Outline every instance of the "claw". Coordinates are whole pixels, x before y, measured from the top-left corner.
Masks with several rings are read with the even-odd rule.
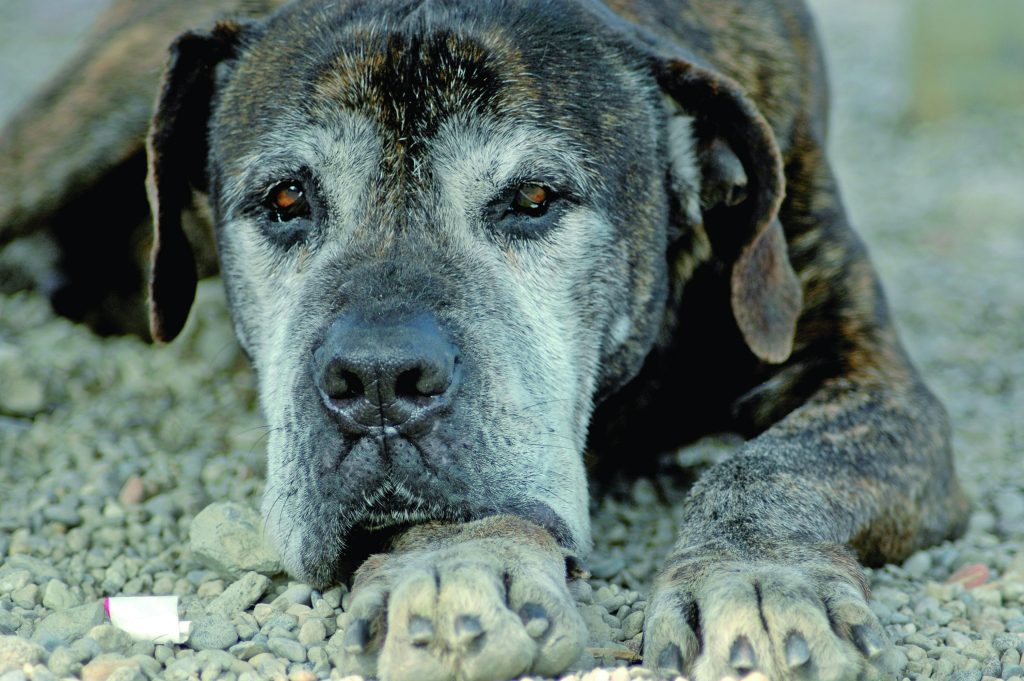
[[[537,638],[543,635],[548,629],[550,625],[547,612],[544,607],[536,603],[526,603],[520,610],[520,617],[528,634],[533,638]]]
[[[456,618],[454,627],[456,642],[459,645],[466,645],[478,639],[483,633],[483,629],[481,624],[479,618],[473,615],[462,615]]]
[[[350,623],[343,640],[345,650],[350,653],[359,653],[364,652],[371,638],[370,633],[370,622],[364,618],[360,618]]]
[[[799,632],[791,632],[787,638],[785,646],[785,657],[787,666],[791,669],[797,668],[805,664],[809,661],[811,654],[806,640]]]
[[[434,636],[434,631],[433,626],[429,619],[421,616],[413,616],[410,621],[409,628],[409,635],[414,645],[421,647],[426,645],[432,641]]]
[[[885,648],[885,642],[874,630],[865,625],[857,625],[852,628],[852,632],[855,644],[867,658],[872,659],[876,658]]]
[[[681,674],[683,671],[683,661],[681,651],[677,644],[671,643],[666,646],[662,650],[658,656],[656,665],[659,669],[672,671]]]
[[[729,663],[737,672],[744,673],[752,671],[757,667],[757,658],[754,650],[746,636],[739,636],[734,642],[731,649]]]

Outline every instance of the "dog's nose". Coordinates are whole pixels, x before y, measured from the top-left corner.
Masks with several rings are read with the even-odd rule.
[[[446,339],[435,317],[426,313],[397,319],[367,319],[357,314],[347,312],[331,323],[320,346],[314,351],[313,364],[314,378],[323,403],[348,434],[362,434],[375,427],[396,428],[427,423],[447,405],[459,379],[459,358],[456,346]]]

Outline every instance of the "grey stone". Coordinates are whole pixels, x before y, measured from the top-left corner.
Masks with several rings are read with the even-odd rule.
[[[270,651],[279,657],[282,657],[294,662],[304,662],[306,659],[306,652],[304,646],[296,640],[283,637],[270,637],[267,644]]]
[[[228,618],[212,615],[196,618],[192,623],[192,631],[187,642],[189,646],[195,650],[206,650],[210,649],[225,650],[238,642],[238,636],[234,626]]]
[[[622,622],[622,632],[624,639],[630,639],[642,631],[645,615],[643,611],[636,611],[626,616]]]
[[[42,604],[47,608],[56,611],[62,611],[80,605],[80,599],[76,597],[67,584],[60,580],[52,579],[47,582],[42,591]]]
[[[29,571],[32,577],[32,581],[38,584],[43,583],[50,579],[56,579],[61,577],[60,572],[50,563],[39,558],[24,554],[17,554],[5,558],[5,567],[14,568],[21,568]]]
[[[982,671],[979,669],[966,669],[964,670],[956,671],[949,677],[949,681],[981,681],[982,675]]]
[[[334,587],[322,593],[323,600],[333,609],[337,609],[340,606],[343,594],[347,592],[347,588],[343,586]]]
[[[105,653],[116,653],[127,654],[132,647],[134,641],[128,633],[123,630],[118,628],[111,624],[100,624],[90,629],[88,633],[88,637],[96,641],[100,648]]]
[[[247,610],[259,600],[270,586],[271,580],[267,577],[256,572],[248,572],[230,585],[219,595],[205,607],[209,614],[229,617],[233,614]]]
[[[44,654],[43,648],[36,643],[14,636],[0,636],[0,673],[19,669],[27,664],[32,665],[40,661]]]
[[[266,643],[253,641],[243,641],[230,647],[228,652],[241,660],[248,660],[257,655],[269,652],[269,649]]]
[[[15,605],[28,610],[33,609],[40,601],[40,591],[38,585],[29,583],[11,593],[11,598]]]
[[[30,571],[22,568],[14,568],[16,569],[0,570],[0,594],[8,594],[22,588],[32,582],[32,575]]]
[[[625,569],[627,564],[625,558],[620,556],[594,559],[588,565],[592,575],[597,578],[608,579],[613,577],[620,572]]]
[[[309,585],[298,583],[292,583],[283,593],[274,600],[272,604],[276,609],[285,610],[291,605],[296,604],[308,605],[311,601],[312,589]]]
[[[196,559],[219,574],[236,580],[251,571],[267,575],[279,574],[282,570],[278,556],[262,533],[262,522],[257,512],[248,506],[233,502],[218,502],[208,506],[193,519],[189,532],[191,549]]]
[[[303,645],[307,647],[320,643],[326,639],[327,635],[327,630],[323,622],[319,618],[310,617],[305,623],[301,625],[298,635],[298,641]]]
[[[925,551],[919,551],[913,555],[904,562],[903,567],[908,575],[916,579],[920,579],[924,578],[932,567],[932,559],[929,553]]]
[[[69,643],[84,636],[91,629],[104,621],[105,615],[102,602],[95,602],[51,614],[42,620],[36,627],[32,635],[33,640],[49,648],[54,647],[62,643]]]

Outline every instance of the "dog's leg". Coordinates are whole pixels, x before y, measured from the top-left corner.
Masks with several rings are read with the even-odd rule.
[[[685,672],[698,681],[740,676],[757,669],[773,679],[875,679],[891,672],[887,637],[867,603],[867,585],[855,558],[871,563],[902,559],[913,551],[959,533],[967,513],[966,499],[955,480],[945,411],[918,379],[890,324],[874,272],[846,222],[823,160],[819,177],[828,188],[802,207],[792,201],[784,215],[793,259],[803,282],[807,301],[793,357],[738,403],[737,411],[759,434],[731,458],[710,470],[692,489],[679,539],[655,585],[646,619],[644,652],[646,665]]]
[[[566,556],[546,531],[522,519],[509,516],[496,516],[464,524],[426,524],[410,530],[396,542],[391,553],[373,556],[357,571],[344,639],[345,649],[332,660],[343,672],[375,676],[384,681],[446,681],[451,679],[485,681],[515,678],[529,672],[548,677],[564,670],[581,654],[587,631],[566,584]]]

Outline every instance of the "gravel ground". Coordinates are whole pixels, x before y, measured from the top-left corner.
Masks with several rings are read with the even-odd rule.
[[[274,556],[264,554],[253,510],[263,485],[263,430],[252,377],[232,337],[218,281],[204,283],[183,339],[168,347],[153,348],[130,338],[101,339],[51,314],[46,303],[31,294],[0,297],[0,670],[0,681],[78,677],[89,680],[338,677],[331,667],[346,621],[347,589],[318,593],[279,574]],[[905,40],[915,5],[884,0],[815,0],[832,65],[835,106],[832,152],[851,212],[875,255],[904,338],[953,417],[959,470],[977,504],[967,536],[870,573],[875,609],[902,653],[902,678],[974,681],[987,677],[1024,680],[1024,330],[1024,119],[1020,110],[956,111],[934,118],[913,117],[915,90],[907,86],[913,60]],[[676,465],[704,466],[727,454],[737,440],[719,436],[671,456],[663,477],[639,480],[594,505],[594,579],[574,585],[593,639],[574,674],[590,681],[624,681],[647,672],[615,668],[635,661],[649,580],[672,542],[676,520],[671,502],[680,498]],[[44,48],[81,34],[81,21],[103,3],[9,0],[25,12],[19,32],[0,24],[1,116],[9,113],[34,79],[8,70],[16,55],[27,55],[37,78],[59,61],[61,50]],[[183,613],[196,627],[186,646],[137,643],[104,622],[99,599],[116,594],[179,594]]]

